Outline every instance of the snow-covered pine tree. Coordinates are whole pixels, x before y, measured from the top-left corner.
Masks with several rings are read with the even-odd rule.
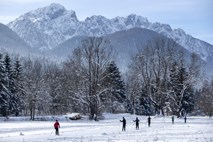
[[[18,115],[20,113],[24,106],[23,103],[24,105],[24,97],[25,97],[24,95],[25,93],[24,89],[23,85],[24,87],[22,72],[22,67],[18,58],[15,61],[13,69],[13,73],[14,85],[14,92],[13,92],[16,98],[17,102],[16,110],[15,114]]]
[[[19,111],[19,99],[16,93],[17,92],[16,88],[17,89],[15,85],[14,73],[12,67],[11,59],[9,55],[7,53],[4,58],[5,73],[6,77],[6,83],[7,81],[6,87],[8,88],[9,98],[10,98],[9,101],[9,113],[12,114],[17,114]]]
[[[0,54],[0,115],[5,116],[7,117],[9,114],[9,104],[10,106],[9,101],[10,100],[9,91],[7,87],[6,88],[7,84],[5,72],[5,68],[4,63],[2,60],[3,56],[4,55]]]
[[[126,98],[125,93],[125,84],[123,80],[122,79],[121,74],[118,68],[115,63],[115,62],[112,61],[108,66],[106,70],[106,77],[104,81],[104,83],[107,87],[108,85],[108,94],[102,97],[105,97],[105,101],[109,103],[105,105],[107,105],[106,107],[110,109],[109,111],[113,113],[115,113],[121,111],[123,111],[118,109],[122,109]]]
[[[192,112],[194,110],[195,104],[195,93],[194,88],[190,85],[186,88],[185,95],[183,97],[183,103],[182,101],[183,107],[183,108],[187,114]]]

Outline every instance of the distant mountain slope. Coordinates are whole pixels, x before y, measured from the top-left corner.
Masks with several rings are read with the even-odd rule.
[[[134,29],[120,31],[106,36],[110,41],[111,46],[116,50],[117,54],[116,59],[117,57],[117,63],[122,70],[126,70],[129,63],[130,63],[132,55],[133,56],[137,54],[138,48],[142,47],[150,41],[153,40],[160,38],[164,38],[164,36],[150,30],[139,28],[132,28]]]
[[[32,11],[25,14],[16,19],[16,20],[9,23],[8,26],[13,30],[30,45],[35,48],[44,49],[51,49],[62,43],[68,39],[77,36],[101,36],[111,34],[117,31],[126,30],[137,27],[148,29],[164,35],[165,36],[172,39],[185,48],[191,52],[194,52],[200,55],[202,59],[206,60],[208,58],[213,56],[213,46],[205,42],[195,38],[187,34],[181,29],[172,29],[168,24],[153,23],[149,22],[146,18],[132,14],[126,17],[116,17],[112,19],[108,19],[102,16],[92,16],[87,18],[83,21],[79,21],[74,11],[67,11],[62,5],[53,3],[49,6]]]
[[[30,49],[30,46],[25,43],[19,36],[5,25],[0,23],[0,47],[1,51],[5,52],[14,53],[29,53]]]
[[[60,44],[54,48],[46,51],[45,53],[50,56],[53,56],[54,58],[58,58],[62,60],[65,60],[68,56],[72,54],[73,50],[79,46],[80,46],[83,39],[88,38],[85,36],[78,36],[71,38]]]
[[[148,41],[158,37],[162,37],[164,36],[150,30],[139,28],[132,28],[134,29],[120,31],[104,36],[110,41],[110,45],[114,48],[117,53],[122,54],[128,54],[128,56],[132,56],[129,54],[134,53],[135,53],[139,44],[144,44]],[[74,49],[81,45],[81,41],[86,38],[88,37],[84,36],[76,36],[60,44],[56,47],[47,52],[47,53],[54,54],[59,57],[61,57],[60,56],[65,58],[70,54],[71,54]]]
[[[113,49],[115,52],[115,58],[118,65],[120,69],[124,72],[127,70],[128,65],[131,61],[131,57],[135,55],[138,51],[138,48],[143,48],[149,41],[156,40],[164,38],[167,39],[167,37],[150,30],[139,28],[132,28],[134,29],[120,31],[110,34],[104,37],[110,41],[110,45]],[[81,45],[81,41],[87,37],[78,36],[70,39],[59,45],[55,48],[50,50],[51,51],[47,51],[47,54],[51,55],[54,58],[59,58],[63,60],[64,60],[70,55],[71,55],[73,50]],[[180,46],[178,48],[183,50],[188,58],[190,54],[189,51]]]

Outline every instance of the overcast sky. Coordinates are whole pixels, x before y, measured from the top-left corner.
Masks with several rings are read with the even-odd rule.
[[[6,24],[11,21],[23,14],[31,10],[46,6],[52,3],[59,3],[64,6],[68,10],[74,10],[79,20],[83,20],[87,17],[94,15],[100,15],[104,16],[108,18],[112,18],[118,16],[123,16],[125,17],[133,13],[147,18],[151,22],[158,22],[166,24],[170,24],[172,28],[181,28],[187,33],[195,37],[203,40],[213,44],[213,0],[0,0],[0,22]]]

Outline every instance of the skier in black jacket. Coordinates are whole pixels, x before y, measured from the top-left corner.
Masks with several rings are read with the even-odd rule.
[[[140,121],[137,116],[135,121],[134,119],[133,122],[136,122],[136,130],[139,130],[139,121]]]
[[[185,124],[186,123],[187,117],[185,115],[184,119]]]
[[[151,117],[149,115],[148,120],[148,127],[150,127],[151,121]]]
[[[120,122],[123,122],[122,132],[123,131],[127,130],[126,129],[126,120],[123,116],[123,120],[120,120]]]

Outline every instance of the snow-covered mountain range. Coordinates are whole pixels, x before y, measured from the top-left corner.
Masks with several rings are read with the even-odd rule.
[[[213,56],[213,46],[205,42],[198,39],[194,38],[190,35],[186,34],[182,29],[172,29],[168,24],[153,23],[148,21],[147,18],[133,14],[126,17],[116,17],[112,19],[108,19],[102,16],[92,16],[87,18],[83,21],[79,21],[74,11],[73,10],[67,11],[62,5],[54,3],[46,7],[31,11],[21,16],[15,20],[9,23],[8,26],[19,35],[22,39],[28,43],[31,47],[39,49],[52,49],[59,45],[67,40],[76,36],[101,36],[111,34],[117,31],[126,30],[137,27],[142,28],[148,29],[161,34],[169,38],[171,38],[179,44],[191,52],[199,54],[202,59],[207,60]]]

